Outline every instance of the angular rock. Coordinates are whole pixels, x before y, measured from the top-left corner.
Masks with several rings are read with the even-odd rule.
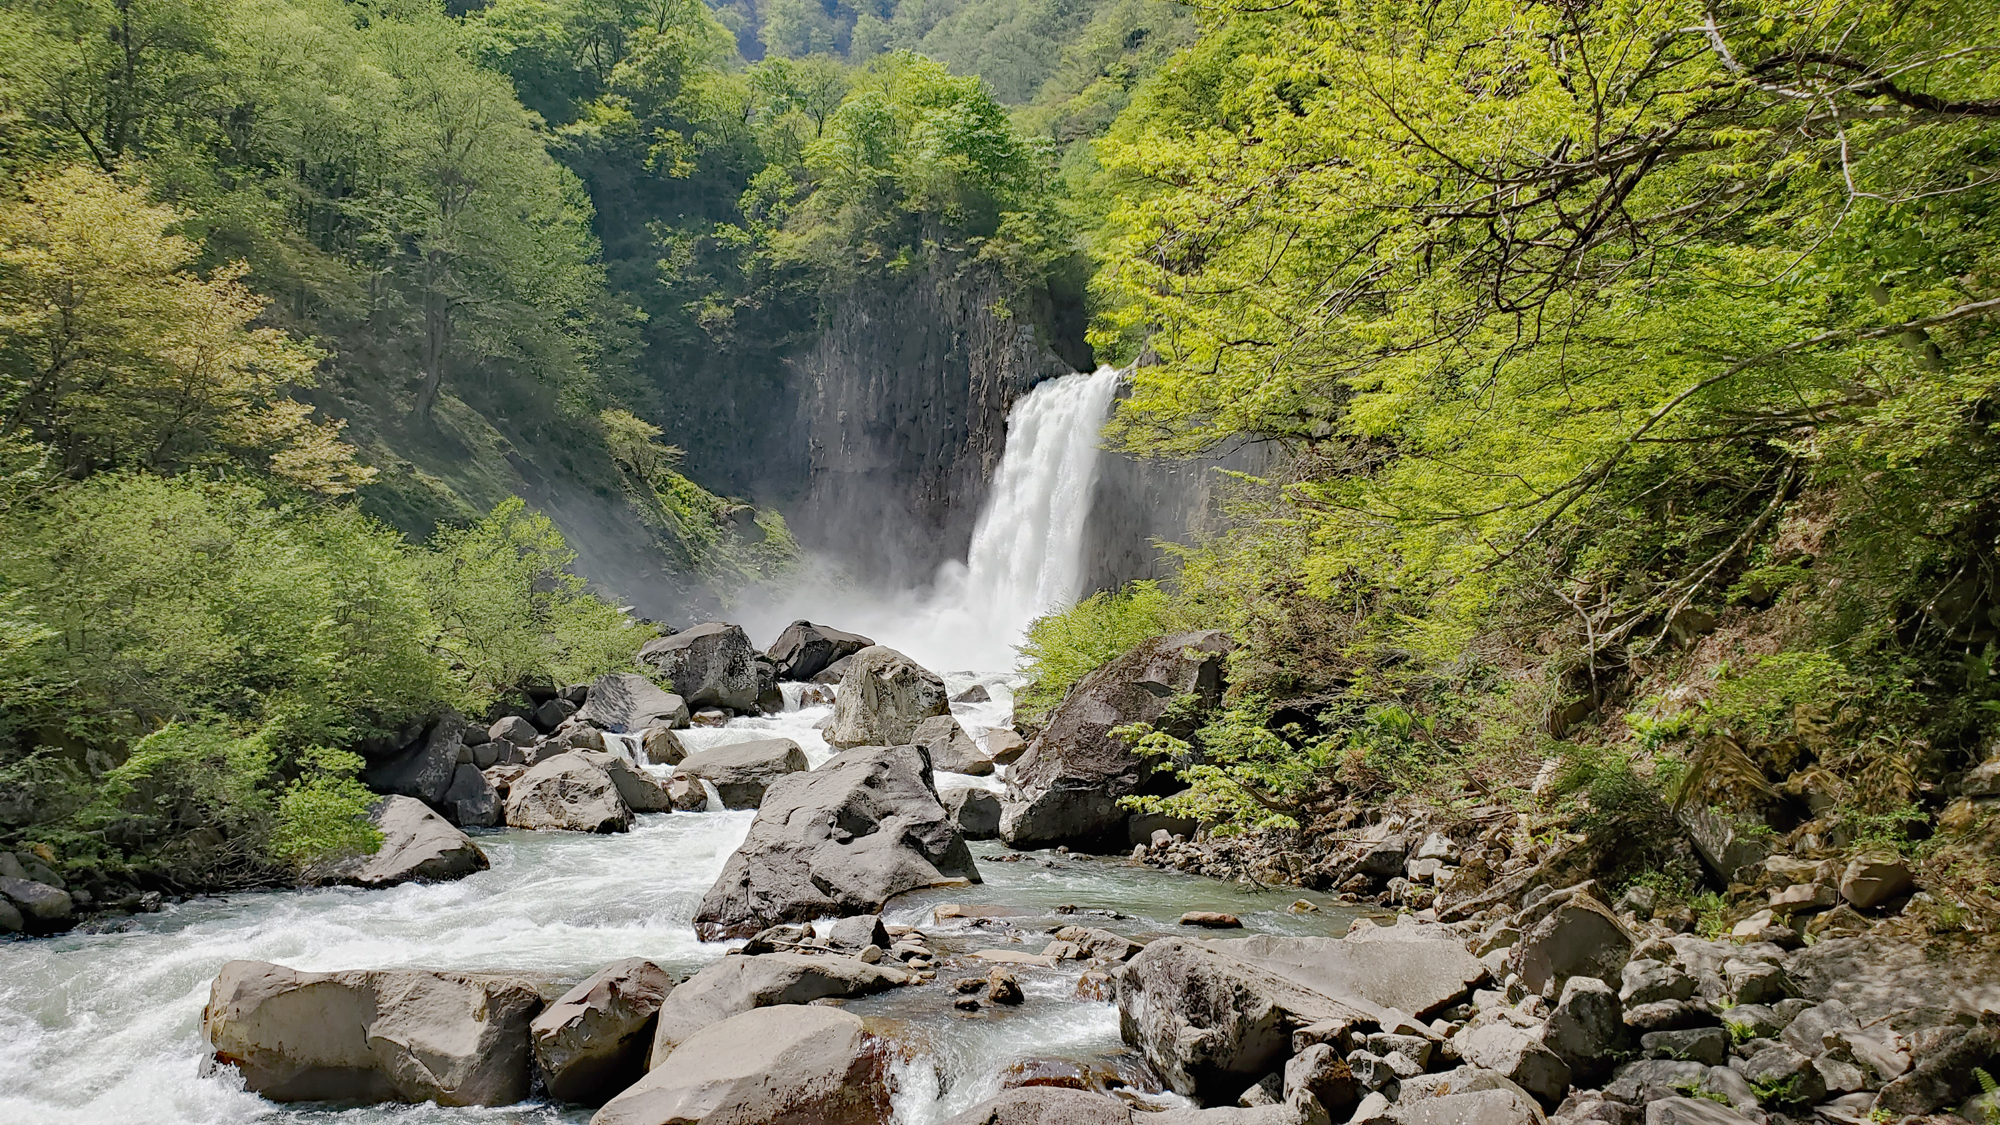
[[[708,798],[706,789],[696,779],[677,775],[669,779],[666,787],[675,811],[707,811]]]
[[[1739,1072],[1757,1089],[1780,1091],[1776,1100],[1804,1104],[1814,1104],[1826,1095],[1826,1088],[1810,1057],[1783,1044],[1774,1044],[1757,1051],[1746,1058]]]
[[[564,698],[556,697],[540,703],[534,710],[533,719],[538,726],[545,730],[554,731],[573,717],[578,709],[577,705]]]
[[[1746,869],[1761,864],[1770,853],[1769,834],[1755,830],[1762,827],[1761,822],[1732,816],[1703,806],[1692,806],[1679,813],[1680,821],[1703,861],[1726,883],[1741,881],[1739,873]]]
[[[1521,940],[1507,953],[1508,969],[1519,974],[1525,987],[1532,993],[1548,996],[1557,995],[1563,982],[1576,975],[1608,980],[1620,979],[1634,944],[1632,936],[1615,916],[1588,896],[1576,895],[1523,932]]]
[[[599,1106],[644,1076],[658,1010],[675,985],[668,972],[643,958],[628,958],[610,964],[561,996],[536,1016],[529,1027],[536,1063],[551,1096],[566,1101]]]
[[[1686,1030],[1654,1032],[1643,1035],[1641,1045],[1646,1057],[1673,1059],[1700,1063],[1712,1067],[1722,1065],[1727,1057],[1730,1041],[1729,1033],[1721,1028],[1700,1028]]]
[[[874,1125],[890,1119],[889,1052],[867,1032],[858,1016],[818,1005],[750,1010],[700,1030],[654,1066],[644,1079],[610,1101],[591,1120],[591,1125]]]
[[[1531,1032],[1505,1023],[1492,1023],[1474,1028],[1456,1038],[1460,1056],[1469,1064],[1497,1072],[1520,1086],[1544,1105],[1552,1108],[1568,1090],[1571,1076],[1568,1064]]]
[[[1303,1095],[1312,1097],[1332,1116],[1340,1116],[1359,1101],[1361,1089],[1348,1065],[1330,1045],[1317,1042],[1294,1055],[1284,1066],[1282,1096],[1285,1101],[1294,1101]]]
[[[1518,1092],[1501,1088],[1442,1095],[1398,1106],[1391,1120],[1403,1125],[1542,1125],[1545,1120],[1536,1104]]]
[[[1839,882],[1839,894],[1857,909],[1872,909],[1912,889],[1912,877],[1907,861],[1893,853],[1871,853],[1855,858],[1846,867]]]
[[[781,681],[808,682],[835,662],[871,646],[875,643],[866,637],[799,620],[788,626],[765,652]]]
[[[440,806],[450,821],[463,827],[492,827],[503,823],[504,817],[500,795],[475,763],[466,763],[457,767],[450,785],[443,795]]]
[[[983,755],[952,716],[948,714],[924,718],[916,726],[909,741],[925,749],[932,761],[933,769],[976,776],[991,775],[994,770],[994,763]]]
[[[689,726],[690,716],[688,704],[682,696],[668,692],[642,675],[634,673],[610,673],[599,677],[589,685],[587,699],[576,715],[577,720],[614,733],[635,733],[655,727],[682,728]]]
[[[977,704],[991,702],[992,697],[987,687],[983,684],[974,684],[973,686],[952,697],[950,701],[954,703]]]
[[[538,830],[562,830],[595,833],[623,832],[629,830],[633,815],[608,772],[577,753],[562,753],[534,765],[509,786],[506,820],[511,827]]]
[[[738,712],[753,712],[759,689],[755,658],[756,654],[743,630],[736,625],[710,622],[647,643],[639,652],[640,661],[657,669],[672,683],[674,692],[692,709],[723,708]]]
[[[1375,1023],[1376,1011],[1363,1003],[1339,999],[1222,950],[1244,942],[1203,942],[1180,938],[1159,938],[1127,963],[1117,989],[1122,1035],[1178,1093],[1224,1101],[1278,1067],[1290,1055],[1292,1029],[1327,1021],[1346,1026]]]
[[[1001,809],[999,798],[989,790],[969,788],[944,793],[940,800],[967,840],[984,840],[997,838]]]
[[[947,693],[942,679],[898,651],[877,644],[854,653],[841,680],[831,726],[827,732],[828,744],[841,749],[863,746],[903,745],[912,743],[919,724],[927,718],[949,715]]]
[[[641,746],[647,763],[655,765],[677,765],[685,759],[687,754],[683,744],[673,730],[663,726],[653,726],[644,731]]]
[[[507,715],[494,722],[488,729],[489,740],[500,742],[505,742],[515,746],[524,747],[532,746],[540,739],[540,734],[528,720],[518,715]]]
[[[238,1067],[248,1089],[273,1101],[434,1102],[444,1106],[509,1105],[526,1098],[530,1084],[530,1022],[544,1005],[543,981],[525,974],[395,970],[304,973],[265,962],[233,961],[224,966],[213,985],[202,1023],[216,1063]]]
[[[855,748],[842,753],[815,770],[783,776],[769,786],[747,837],[703,899],[695,915],[697,933],[705,940],[750,936],[771,925],[835,915],[878,912],[892,895],[954,879],[980,880],[962,833],[937,799],[930,771],[916,746]]]
[[[1724,975],[1728,989],[1737,1003],[1766,1005],[1776,1003],[1794,994],[1794,987],[1789,978],[1779,966],[1767,963],[1732,960],[1724,965]]]
[[[825,937],[827,945],[833,949],[858,951],[872,945],[880,949],[888,949],[892,942],[878,914],[852,916],[835,920],[827,929]]]
[[[1706,1099],[1675,1096],[1656,1100],[1646,1105],[1645,1125],[1751,1125],[1752,1120],[1732,1108]]]
[[[1929,1113],[1959,1104],[1980,1091],[1974,1067],[1989,1067],[1996,1054],[2000,1054],[2000,1038],[1991,1027],[1946,1027],[1918,1053],[1911,1070],[1881,1088],[1875,1106],[1893,1115]]]
[[[73,898],[67,891],[46,883],[0,875],[0,903],[9,903],[20,921],[12,927],[15,931],[39,934],[55,933],[70,929],[75,923]]]
[[[1840,999],[1863,1025],[1890,1018],[1898,1028],[1948,1023],[1954,1011],[2000,1011],[2000,944],[1970,936],[1937,936],[1929,942],[1912,941],[1904,935],[1866,935],[1822,940],[1792,955],[1787,965],[1802,997],[1812,1000]]]
[[[1058,930],[1054,936],[1059,941],[1067,942],[1075,947],[1079,958],[1109,961],[1129,961],[1145,946],[1106,930],[1090,927],[1070,926]]]
[[[1222,633],[1210,631],[1153,638],[1082,678],[1052,715],[1048,725],[1010,770],[1014,790],[1003,804],[1001,836],[1011,847],[1039,847],[1061,843],[1124,845],[1126,811],[1119,806],[1119,798],[1141,792],[1153,778],[1154,766],[1109,732],[1132,722],[1161,723],[1181,696],[1195,695],[1197,706],[1175,710],[1179,726],[1168,732],[1185,737],[1200,715],[1219,701],[1223,687],[1225,657],[1233,645]]]
[[[1687,1000],[1695,994],[1696,982],[1694,978],[1670,965],[1648,960],[1635,960],[1627,963],[1621,970],[1620,1002],[1629,1005],[1638,1005],[1669,1001]]]
[[[1593,1077],[1604,1071],[1612,1059],[1623,1052],[1627,1039],[1627,1030],[1622,1021],[1622,1005],[1608,985],[1594,977],[1571,977],[1565,984],[1560,999],[1549,1017],[1543,1037],[1543,1042],[1569,1065],[1574,1077]]]
[[[402,750],[369,760],[361,775],[362,782],[377,793],[414,797],[433,806],[440,806],[455,777],[463,748],[463,720],[448,714],[431,725],[425,737]]]
[[[707,1027],[746,1011],[775,1005],[802,1006],[820,998],[864,996],[906,983],[910,976],[902,969],[862,962],[857,957],[779,952],[750,956],[728,956],[708,966],[675,987],[660,1008],[650,1047],[651,1066],[658,1067],[677,1047]]]
[[[1210,941],[1210,947],[1278,974],[1330,997],[1413,1014],[1419,1019],[1432,1019],[1439,1011],[1469,997],[1474,986],[1486,978],[1486,970],[1444,926],[1398,925],[1364,928],[1344,938],[1259,936]]]
[[[633,812],[668,812],[673,810],[672,798],[664,785],[620,756],[614,754],[584,751],[578,754],[587,762],[606,772],[620,796]]]
[[[337,861],[308,875],[312,881],[368,887],[386,887],[408,882],[438,882],[458,879],[489,868],[489,860],[472,840],[416,798],[389,795],[371,805],[368,818],[384,837],[376,853]]]
[[[712,782],[727,809],[757,808],[761,803],[771,783],[784,776],[809,770],[809,763],[801,747],[791,740],[779,738],[724,745],[690,755],[677,767],[678,774]]]
[[[27,927],[26,917],[5,895],[0,895],[0,934],[13,934],[25,932]]]
[[[1652,1087],[1673,1088],[1699,1084],[1710,1069],[1699,1063],[1670,1060],[1640,1060],[1619,1067],[1604,1088],[1604,1095],[1611,1100],[1629,1104],[1639,1103],[1645,1090]]]
[[[1015,731],[1003,727],[988,731],[983,740],[985,754],[997,766],[1014,764],[1025,752],[1028,743]]]
[[[1128,1104],[1115,1098],[1093,1092],[1044,1086],[1008,1088],[995,1097],[947,1120],[943,1125],[1131,1125],[1133,1116]],[[1157,1115],[1147,1114],[1149,1120]]]

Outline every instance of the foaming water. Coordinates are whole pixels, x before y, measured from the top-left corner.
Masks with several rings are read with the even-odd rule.
[[[884,593],[818,588],[801,589],[779,603],[753,608],[741,616],[760,634],[772,635],[799,615],[872,637],[937,671],[1012,668],[1026,626],[1040,615],[1072,604],[1082,593],[1082,546],[1101,455],[1098,441],[1123,373],[1107,365],[1092,373],[1065,376],[1039,384],[1015,403],[1009,415],[1004,452],[974,530],[967,561],[943,566],[929,590]]]

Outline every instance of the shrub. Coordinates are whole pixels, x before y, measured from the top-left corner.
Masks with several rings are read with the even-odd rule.
[[[1040,617],[1029,626],[1021,651],[1026,660],[1023,669],[1031,681],[1017,696],[1017,715],[1025,721],[1039,722],[1055,709],[1069,689],[1089,673],[1129,651],[1148,638],[1179,629],[1182,620],[1168,595],[1153,581],[1137,581],[1118,591],[1099,592],[1067,609]]]

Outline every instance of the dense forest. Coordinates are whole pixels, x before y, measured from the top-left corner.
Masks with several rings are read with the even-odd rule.
[[[1962,901],[1997,909],[1991,816],[1954,798],[1950,780],[1982,760],[2000,710],[1994,250],[2000,181],[2000,15],[1979,2],[1324,1],[1191,7],[1155,0],[838,1],[424,0],[17,0],[0,6],[0,653],[10,685],[0,705],[0,832],[89,864],[195,885],[259,880],[354,840],[356,742],[447,707],[480,714],[528,682],[566,683],[625,664],[655,628],[619,610],[626,580],[670,581],[694,603],[785,583],[800,564],[767,458],[738,448],[776,419],[785,363],[843,299],[931,269],[983,272],[1016,296],[1076,293],[1099,360],[1137,365],[1106,439],[1144,457],[1196,456],[1247,439],[1279,449],[1281,472],[1231,483],[1233,531],[1176,549],[1174,578],[1102,593],[1034,629],[1021,722],[1031,727],[1081,675],[1156,633],[1217,626],[1237,638],[1228,707],[1192,732],[1132,731],[1193,783],[1163,806],[1225,830],[1292,831],[1333,798],[1406,794],[1447,804],[1539,800],[1689,897],[1699,873],[1672,852],[1674,814],[1695,807],[1915,849]]]

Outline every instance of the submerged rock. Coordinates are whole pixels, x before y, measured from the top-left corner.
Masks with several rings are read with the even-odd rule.
[[[824,1006],[788,1006],[751,1010],[701,1030],[656,1064],[642,1081],[615,1097],[591,1119],[591,1125],[875,1125],[891,1119],[887,1049],[867,1033],[859,1017]]]
[[[640,958],[628,958],[613,963],[572,988],[537,1015],[530,1026],[534,1056],[551,1097],[598,1106],[638,1081],[645,1074],[658,1011],[675,986],[672,977],[657,965]]]
[[[653,727],[686,728],[690,721],[689,707],[683,697],[666,691],[645,677],[634,673],[611,673],[599,677],[589,686],[587,698],[575,718],[592,725],[615,733],[636,733]]]
[[[349,857],[310,874],[310,881],[369,887],[386,887],[408,882],[435,882],[459,879],[490,867],[487,857],[470,838],[415,798],[391,795],[376,802],[369,810],[369,819],[384,837],[381,846],[373,855]]]
[[[561,830],[596,833],[627,832],[634,816],[609,773],[579,753],[562,753],[536,764],[510,784],[507,802],[507,823],[513,827],[537,830]]]
[[[1085,677],[1058,706],[1048,725],[1011,768],[1015,790],[1004,803],[1000,837],[1013,847],[1101,843],[1126,844],[1126,813],[1118,799],[1141,791],[1153,775],[1153,767],[1111,730],[1135,722],[1159,723],[1180,697],[1194,695],[1198,711],[1213,707],[1223,692],[1224,658],[1233,645],[1222,633],[1210,631],[1153,638]]]
[[[838,748],[904,745],[912,743],[921,721],[936,716],[948,716],[948,699],[943,679],[896,650],[877,644],[854,653],[840,682],[828,742]]]
[[[722,708],[741,713],[755,711],[759,687],[755,659],[756,653],[740,626],[711,621],[648,643],[639,652],[640,661],[657,669],[672,683],[674,690],[691,709]]]
[[[248,1089],[274,1101],[435,1102],[442,1106],[509,1105],[526,1098],[530,1087],[529,1021],[543,1008],[545,981],[527,974],[368,970],[308,974],[266,962],[232,961],[224,966],[213,985],[202,1023],[216,1063],[238,1067]]]
[[[747,837],[704,898],[695,915],[696,932],[705,940],[750,936],[770,926],[834,915],[877,913],[892,895],[954,879],[980,880],[962,833],[938,800],[929,767],[915,746],[857,748],[845,751],[814,771],[785,775],[770,785]]]
[[[802,620],[791,622],[766,652],[779,680],[801,682],[810,681],[834,663],[874,644],[869,638]]]
[[[781,777],[810,769],[801,746],[791,740],[779,738],[724,745],[688,756],[678,767],[678,774],[713,783],[726,809],[756,808],[760,805],[770,784]]]

